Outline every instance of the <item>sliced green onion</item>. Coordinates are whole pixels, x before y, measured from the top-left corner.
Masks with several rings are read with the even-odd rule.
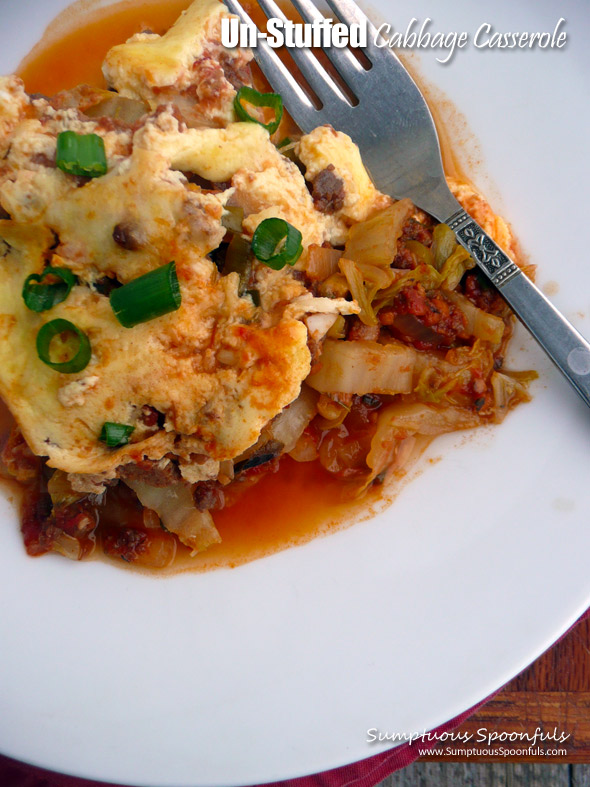
[[[174,261],[171,262],[133,280],[120,288],[113,290],[110,296],[110,303],[117,320],[127,329],[177,310],[181,304],[181,294]]]
[[[118,447],[128,444],[130,435],[134,432],[135,427],[115,422],[105,422],[100,433],[99,440],[111,448]]]
[[[27,307],[34,312],[43,312],[64,301],[68,296],[76,281],[76,277],[69,269],[60,267],[48,267],[40,274],[30,274],[25,281],[22,292],[23,299]],[[43,281],[46,277],[56,277],[58,282],[48,283]]]
[[[82,371],[89,363],[91,356],[91,346],[87,335],[71,322],[64,319],[55,319],[42,326],[37,335],[36,344],[38,356],[44,363],[56,371],[69,374]],[[66,333],[73,333],[77,339],[78,345],[74,354],[66,360],[61,362],[52,361],[50,349],[53,339],[57,336]]]
[[[287,146],[292,144],[292,140],[288,137],[285,137],[275,146],[279,149]]]
[[[82,135],[72,131],[66,131],[58,134],[57,143],[56,166],[68,174],[79,176],[94,178],[105,175],[108,170],[104,142],[101,136],[94,134]]]
[[[236,113],[240,120],[258,123],[264,127],[271,135],[278,129],[283,113],[283,104],[281,96],[275,93],[262,93],[248,86],[242,86],[239,90],[234,100],[234,106]],[[267,107],[272,109],[275,114],[275,118],[272,122],[265,124],[249,114],[241,102],[245,101],[256,107]]]
[[[251,246],[256,258],[274,270],[279,270],[288,265],[294,265],[302,253],[302,233],[283,219],[275,218],[269,218],[261,222],[254,233]]]

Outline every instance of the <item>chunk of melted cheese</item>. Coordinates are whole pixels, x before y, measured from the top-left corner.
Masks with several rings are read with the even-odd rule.
[[[234,83],[252,57],[250,51],[242,48],[227,49],[220,44],[221,18],[230,16],[220,0],[199,0],[184,11],[176,23],[162,36],[144,33],[133,36],[128,42],[112,48],[104,61],[103,70],[106,82],[124,96],[144,100],[152,109],[171,100],[182,110],[190,125],[223,125],[234,120],[233,102],[236,94]]]
[[[10,141],[12,134],[20,122],[26,115],[29,104],[22,81],[14,76],[0,77],[0,156],[4,157],[9,147]]]
[[[306,169],[305,178],[312,182],[320,172],[331,165],[336,175],[342,179],[344,186],[344,198],[342,207],[336,212],[335,216],[350,223],[364,221],[375,213],[386,208],[392,202],[391,198],[379,192],[373,184],[364,166],[358,147],[349,136],[342,132],[334,130],[331,126],[325,125],[315,129],[310,133],[302,137],[296,148],[298,155]]]

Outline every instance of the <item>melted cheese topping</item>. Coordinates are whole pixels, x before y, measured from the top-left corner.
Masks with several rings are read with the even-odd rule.
[[[56,109],[45,100],[29,101],[18,80],[11,80],[4,109],[7,155],[0,167],[0,204],[12,217],[0,223],[0,389],[33,452],[48,457],[49,466],[68,472],[76,488],[95,491],[124,464],[147,459],[166,462],[171,455],[179,459],[182,475],[191,482],[219,475],[220,464],[238,457],[255,444],[268,424],[296,398],[310,370],[308,315],[325,315],[328,328],[337,313],[355,313],[359,307],[347,300],[315,298],[289,269],[274,271],[254,261],[250,282],[259,291],[261,304],[257,309],[249,296],[241,297],[238,274],[221,275],[207,255],[219,246],[226,233],[222,220],[226,203],[244,208],[243,232],[249,237],[264,217],[281,216],[303,231],[304,255],[309,244],[346,238],[347,225],[344,217],[327,216],[316,210],[301,171],[278,151],[261,125],[234,122],[225,128],[187,128],[169,107],[145,116],[135,129],[100,125],[74,108]],[[124,283],[172,260],[176,261],[182,299],[179,310],[128,330],[120,325],[99,285],[106,275]],[[56,318],[66,318],[87,334],[93,351],[89,365],[79,374],[59,374],[37,358],[35,339],[42,325]],[[58,133],[65,130],[98,134],[104,139],[109,173],[86,183],[54,167]],[[70,268],[79,278],[67,300],[40,314],[28,310],[21,296],[24,279],[31,273],[40,274],[47,264]],[[113,451],[97,439],[105,420],[135,426],[130,443]],[[146,405],[164,415],[164,428],[145,426],[141,415]],[[209,191],[188,181],[190,172],[222,184]],[[116,239],[121,226],[134,236],[132,248]]]
[[[128,330],[119,325],[106,298],[84,284],[74,288],[67,300],[41,315],[27,309],[20,295],[25,276],[42,271],[53,236],[46,228],[2,221],[0,228],[6,251],[0,263],[0,392],[9,403],[34,453],[49,456],[49,465],[71,473],[100,473],[141,457],[158,458],[171,451],[181,456],[199,450],[217,460],[233,458],[254,443],[264,425],[296,397],[311,365],[305,324],[279,312],[274,324],[263,328],[253,320],[255,309],[250,298],[239,298],[237,273],[220,278],[213,263],[203,259],[178,266],[183,304],[178,311]],[[79,374],[59,374],[36,358],[35,337],[42,324],[58,317],[70,320],[88,335],[93,349],[91,363]],[[97,440],[105,420],[134,425],[142,437],[141,410],[147,404],[166,414],[166,429],[112,452]],[[185,451],[177,435],[191,435]]]

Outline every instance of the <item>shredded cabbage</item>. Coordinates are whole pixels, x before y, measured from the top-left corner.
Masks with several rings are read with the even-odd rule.
[[[416,257],[419,263],[427,264],[433,266],[434,266],[434,259],[431,250],[426,246],[418,241],[409,239],[405,241],[405,245]]]
[[[487,379],[493,369],[494,357],[492,351],[477,339],[472,347],[459,347],[448,351],[443,359],[433,353],[417,352],[415,366],[414,393],[422,402],[439,404],[465,402],[465,395],[458,393],[469,384],[474,374],[483,379]]]
[[[416,434],[428,436],[433,436],[460,429],[472,428],[480,425],[481,421],[478,415],[474,412],[461,407],[449,406],[440,406],[416,402],[399,402],[388,406],[379,413],[379,426],[387,427],[390,432],[396,434],[398,438]]]
[[[421,283],[426,291],[436,289],[441,285],[441,276],[432,265],[420,264],[415,269],[406,271],[399,275],[391,285],[385,289],[379,292],[378,296],[375,301],[375,311],[379,311],[384,306],[392,302],[395,297],[404,289]]]
[[[454,251],[457,244],[455,234],[447,224],[441,223],[434,228],[433,235],[433,240],[431,250],[434,260],[434,265],[437,270],[441,271],[444,264]]]
[[[518,402],[525,401],[529,401],[530,397],[525,386],[525,382],[532,380],[538,376],[536,372],[510,372],[503,374],[498,372],[494,372],[491,377],[491,383],[494,399],[494,420],[498,423],[504,420],[507,413],[511,406]]]
[[[203,551],[214,544],[221,542],[221,538],[208,511],[201,512],[196,509],[190,487],[182,483],[178,483],[165,487],[155,487],[138,480],[125,479],[125,483],[135,492],[141,504],[157,513],[166,529],[178,536],[181,542],[192,549],[194,554]]]
[[[404,199],[395,203],[371,218],[353,225],[350,229],[344,252],[345,257],[359,263],[366,263],[379,266],[390,266],[396,254],[398,241],[401,235],[404,224],[415,209],[410,199]]]
[[[476,264],[474,260],[466,249],[457,244],[454,250],[449,256],[444,263],[441,270],[441,287],[447,290],[454,290],[460,282],[466,270],[472,269]]]
[[[392,394],[401,393],[409,393],[412,389],[413,372],[416,354],[414,350],[400,343],[394,343],[383,345],[368,340],[350,341],[336,341],[328,339],[324,345],[321,361],[321,368],[307,379],[307,384],[321,393],[345,393],[362,395],[368,393]]]
[[[340,269],[346,278],[351,293],[353,298],[358,304],[360,308],[359,318],[365,325],[377,325],[378,321],[372,306],[370,297],[365,287],[363,275],[358,265],[353,261],[349,259],[341,258],[339,262]]]
[[[476,415],[460,407],[439,407],[418,403],[397,402],[383,408],[379,413],[376,431],[371,442],[371,446],[367,459],[367,464],[371,471],[363,486],[362,492],[378,475],[387,470],[389,474],[404,467],[416,453],[424,447],[433,436],[447,432],[478,426],[481,422]]]
[[[474,337],[488,342],[493,345],[498,345],[501,341],[504,333],[505,325],[501,318],[484,311],[475,306],[469,299],[459,293],[449,291],[445,293],[447,298],[459,308],[465,318],[467,331]]]

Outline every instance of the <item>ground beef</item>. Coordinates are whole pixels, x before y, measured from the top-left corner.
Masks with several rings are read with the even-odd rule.
[[[141,421],[147,428],[160,426],[163,429],[165,418],[166,417],[155,408],[149,405],[144,405],[141,414]]]
[[[105,132],[122,132],[131,130],[134,124],[127,122],[123,120],[106,115],[96,118],[97,127]],[[128,154],[129,156],[132,151],[132,147],[130,144]]]
[[[202,190],[215,192],[224,191],[231,187],[231,181],[217,182],[209,181],[195,173],[185,171],[181,172],[185,176],[189,183],[199,186]]]
[[[415,240],[430,248],[432,242],[433,228],[422,223],[413,218],[409,218],[403,226],[401,240]]]
[[[467,332],[465,319],[461,311],[438,291],[426,291],[421,283],[404,288],[395,298],[391,306],[387,306],[380,311],[378,317],[381,324],[387,326],[393,335],[421,350],[427,350],[439,347],[451,347],[459,340],[466,340],[470,337]]]
[[[334,166],[331,164],[317,174],[312,183],[312,195],[315,208],[325,214],[332,214],[342,208],[344,204],[345,192],[343,180],[334,172]]]
[[[28,491],[23,503],[21,529],[27,554],[35,557],[51,551],[55,540],[61,532],[55,525],[52,515],[52,502],[48,492],[37,489]]]
[[[427,247],[431,247],[433,228],[422,223],[413,218],[409,218],[404,224],[396,256],[393,262],[393,267],[395,268],[408,270],[416,268],[417,263],[415,255],[406,247],[404,241],[411,240],[415,240]]]
[[[181,476],[178,466],[174,463],[170,461],[166,464],[160,467],[160,462],[146,459],[137,463],[131,463],[120,466],[117,471],[117,476],[123,480],[140,481],[155,487],[165,487],[180,480]]]
[[[0,456],[0,461],[8,473],[18,481],[22,483],[28,483],[34,481],[40,472],[41,460],[31,451],[26,442],[19,427],[15,425],[12,428]]]
[[[463,285],[463,290],[466,297],[479,308],[489,313],[501,316],[506,312],[507,308],[505,302],[496,289],[486,282],[481,274],[476,272],[466,275]]]
[[[398,269],[410,270],[416,268],[416,261],[414,255],[404,244],[400,246],[391,266]]]
[[[196,506],[199,511],[220,510],[225,507],[225,496],[222,486],[216,481],[204,481],[196,484],[193,491],[193,496]]]
[[[119,529],[111,529],[103,535],[103,549],[106,554],[112,557],[119,557],[126,562],[134,562],[141,555],[145,553],[148,547],[148,535],[146,532],[130,528],[121,528]]]
[[[347,339],[350,341],[364,340],[377,341],[380,329],[379,325],[365,325],[358,317],[354,317],[350,320],[347,335]]]
[[[56,526],[71,536],[76,538],[81,541],[91,537],[98,523],[98,514],[96,509],[88,498],[74,503],[68,506],[54,506],[54,512],[55,522]]]
[[[179,122],[179,131],[183,132],[186,130],[187,126],[186,120],[180,108],[174,104],[171,100],[167,100],[157,106],[153,113],[148,116],[145,120],[142,117],[137,123],[143,126],[146,123],[150,121],[155,121],[161,114],[170,113]],[[171,90],[169,87],[160,87],[154,86],[152,89],[155,95]],[[183,93],[188,95],[190,88]]]
[[[31,162],[49,168],[56,168],[56,163],[55,158],[51,158],[46,154],[41,152],[39,153],[35,153],[31,158]]]
[[[223,70],[225,78],[232,86],[236,91],[244,85],[249,85],[253,82],[249,63],[237,65],[239,61],[234,58],[229,58],[222,52],[219,57],[219,62]]]
[[[121,247],[132,252],[138,250],[144,245],[146,241],[144,232],[137,224],[129,222],[121,222],[114,227],[112,235],[114,241]]]

